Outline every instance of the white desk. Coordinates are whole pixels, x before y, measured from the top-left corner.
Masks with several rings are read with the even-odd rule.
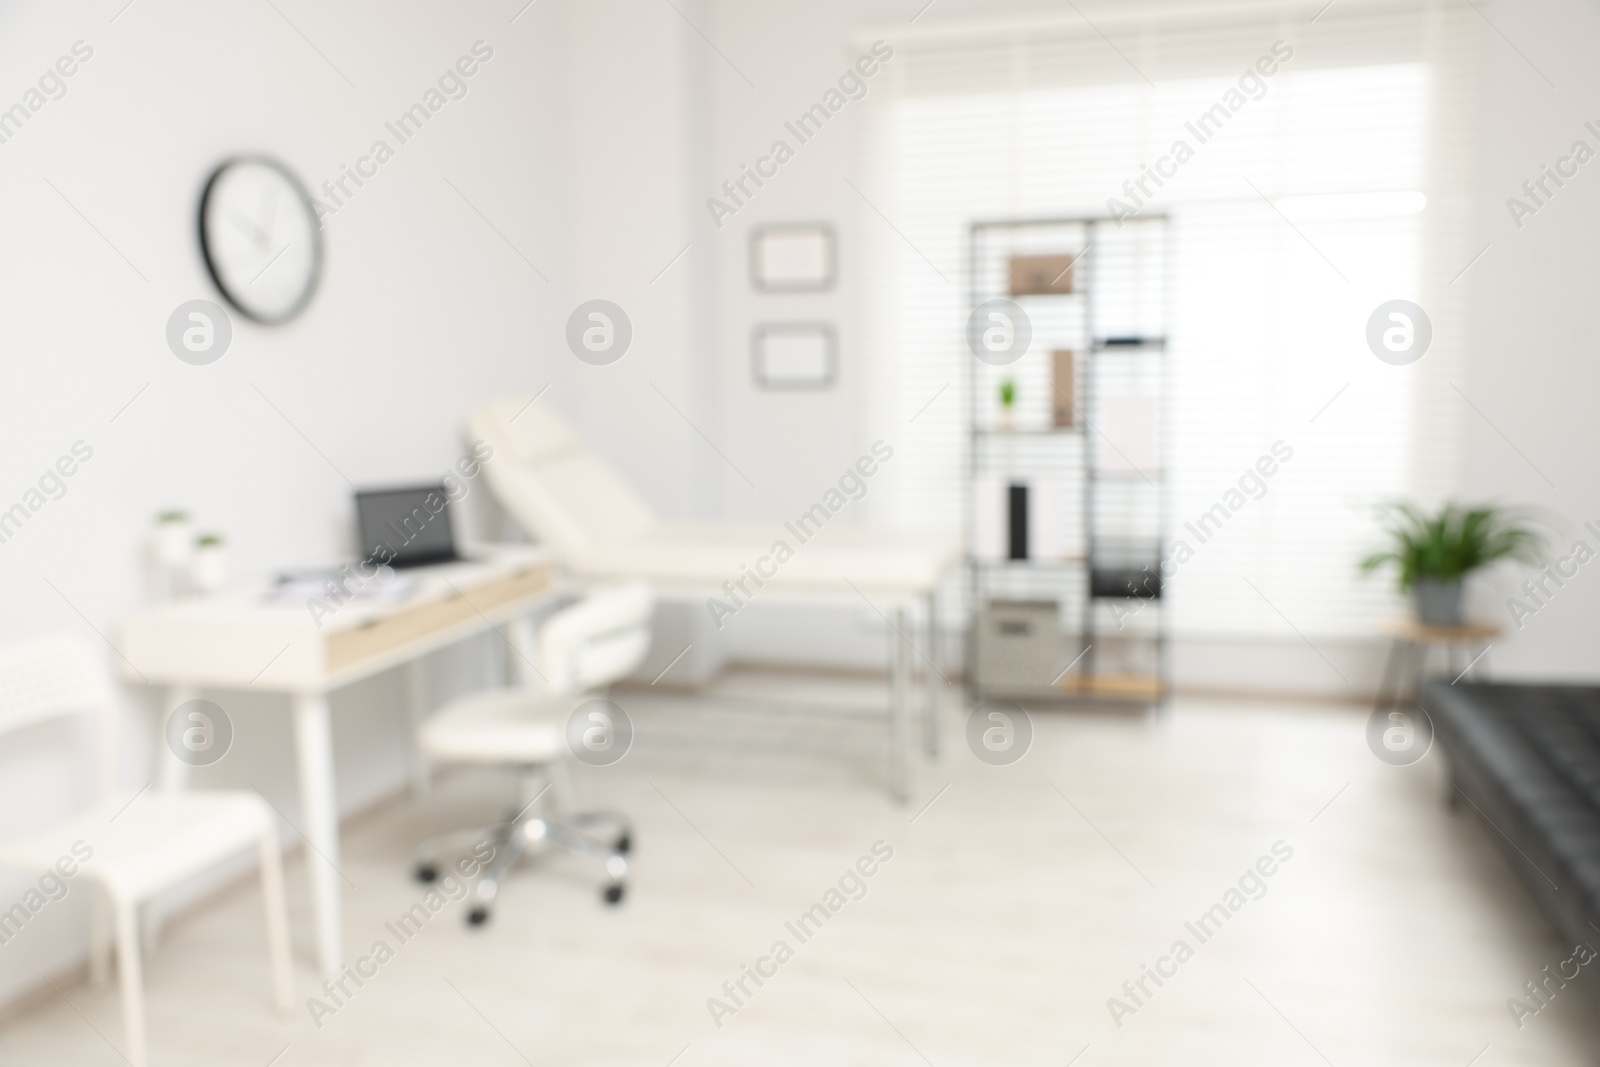
[[[316,918],[319,961],[325,973],[335,976],[343,965],[338,823],[328,699],[330,691],[405,663],[415,671],[426,654],[505,623],[519,670],[531,669],[534,638],[529,613],[555,595],[547,554],[524,545],[487,547],[479,560],[401,572],[417,582],[405,599],[386,603],[349,601],[318,625],[305,603],[269,600],[265,583],[136,611],[121,622],[119,642],[127,678],[167,687],[166,712],[193,697],[199,687],[277,692],[291,696],[304,832],[310,846],[306,858]],[[187,768],[162,746],[162,788],[182,788]],[[410,680],[413,719],[421,717],[420,672]]]

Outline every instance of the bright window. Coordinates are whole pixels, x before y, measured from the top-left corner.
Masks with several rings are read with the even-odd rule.
[[[877,425],[900,427],[897,481],[878,501],[882,520],[961,530],[966,439],[966,241],[971,220],[1106,214],[1108,197],[1132,202],[1124,187],[1184,140],[1193,151],[1143,209],[1168,214],[1172,254],[1168,386],[1169,540],[1186,537],[1195,551],[1170,584],[1177,633],[1290,634],[1366,635],[1395,602],[1387,585],[1357,577],[1354,561],[1373,544],[1371,506],[1387,496],[1439,496],[1450,485],[1460,399],[1450,385],[1459,341],[1455,276],[1477,253],[1466,233],[1465,143],[1474,34],[1470,11],[1438,6],[1341,14],[1337,6],[1312,25],[1272,18],[1131,29],[1103,25],[1112,43],[1083,26],[902,44],[864,134],[863,232],[870,235],[873,285],[869,298]],[[1415,301],[1430,314],[1434,338],[1424,360],[1402,368],[1380,362],[1365,344],[1366,322],[1378,305],[1397,297]],[[1215,537],[1199,545],[1183,525],[1210,508],[1279,440],[1294,448],[1294,458]],[[1275,47],[1294,49],[1270,77],[1247,79],[1244,104],[1201,142],[1195,124]]]

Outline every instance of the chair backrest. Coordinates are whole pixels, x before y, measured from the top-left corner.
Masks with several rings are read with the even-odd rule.
[[[531,402],[527,396],[499,400],[473,412],[468,420],[468,437],[490,443],[495,454],[482,466],[489,485],[499,502],[536,540],[549,546],[559,557],[571,557],[592,546],[632,539],[658,525],[655,513],[611,465],[587,449],[570,425],[543,404]]]
[[[114,786],[116,749],[115,712],[102,668],[82,642],[69,635],[53,635],[27,642],[0,648],[0,738],[38,722],[87,714],[96,717],[100,735],[99,775],[102,788]]]
[[[640,581],[592,593],[579,602],[554,614],[544,623],[539,632],[540,672],[553,691],[562,693],[578,693],[603,687],[633,672],[642,661],[650,645],[654,598],[648,586]]]

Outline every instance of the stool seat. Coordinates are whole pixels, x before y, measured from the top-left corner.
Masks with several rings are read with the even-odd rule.
[[[1381,712],[1399,703],[1417,704],[1421,699],[1430,650],[1436,647],[1444,648],[1451,685],[1470,675],[1477,678],[1477,668],[1501,633],[1499,628],[1489,623],[1466,620],[1456,626],[1437,626],[1424,623],[1413,615],[1386,618],[1381,625],[1381,632],[1390,639],[1390,647],[1374,709]],[[1482,649],[1456,673],[1457,651],[1465,659],[1477,645]]]
[[[1417,643],[1481,642],[1493,640],[1501,634],[1500,628],[1491,624],[1467,620],[1456,626],[1436,626],[1423,623],[1413,615],[1391,617],[1382,621],[1381,628],[1386,637]]]

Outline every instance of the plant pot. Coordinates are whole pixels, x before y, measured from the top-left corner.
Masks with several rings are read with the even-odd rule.
[[[184,567],[188,562],[193,548],[194,535],[187,517],[174,517],[159,520],[155,528],[152,547],[157,563],[163,567],[170,568]]]
[[[224,546],[220,544],[197,545],[190,562],[190,586],[197,593],[209,593],[218,590],[226,583],[226,554]]]
[[[1413,588],[1415,608],[1418,620],[1425,625],[1439,627],[1454,627],[1462,625],[1462,596],[1463,584],[1460,579],[1444,580],[1417,578]]]

